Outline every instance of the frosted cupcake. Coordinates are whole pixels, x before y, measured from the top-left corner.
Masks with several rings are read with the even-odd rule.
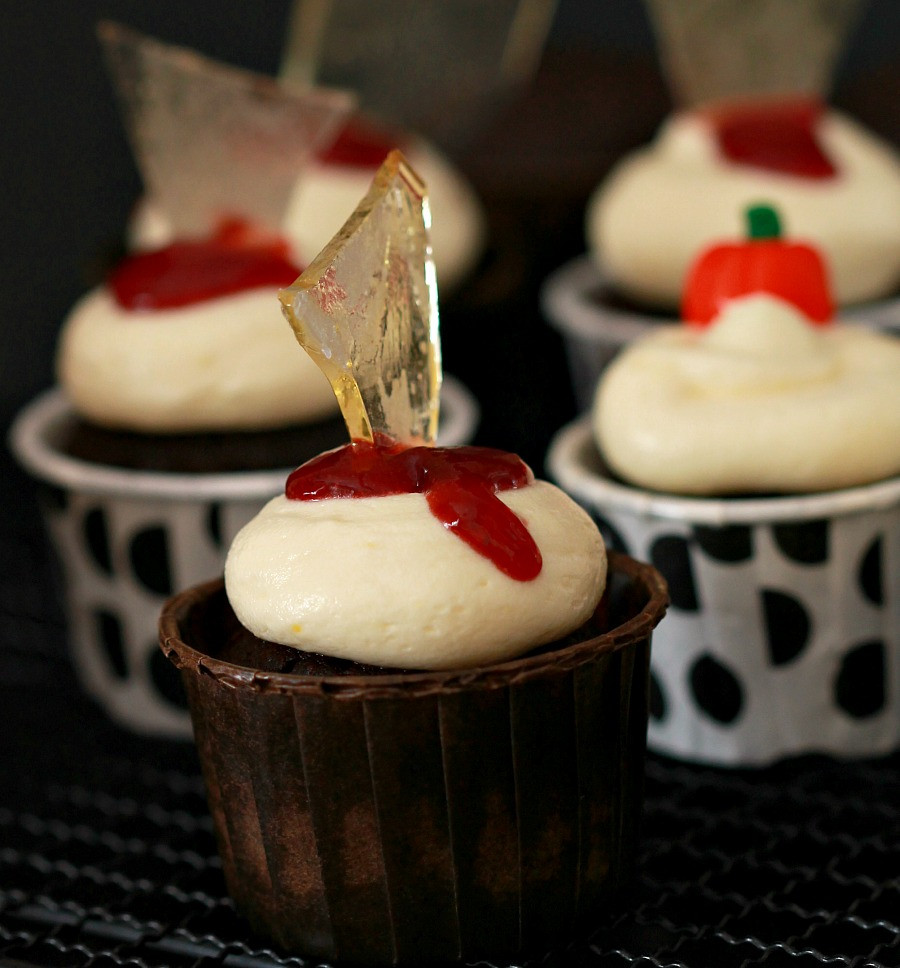
[[[273,82],[266,99],[257,79],[188,57],[126,31],[114,30],[110,38],[125,92],[135,100],[134,143],[159,149],[141,154],[149,173],[190,231],[176,242],[130,256],[76,305],[61,329],[57,362],[59,384],[25,408],[12,429],[12,446],[24,467],[52,488],[53,500],[47,504],[48,524],[63,561],[73,656],[84,686],[122,724],[144,731],[187,737],[190,725],[179,683],[155,647],[155,625],[161,603],[174,589],[220,573],[230,538],[280,488],[293,463],[342,442],[346,435],[330,387],[316,366],[297,352],[290,336],[266,308],[299,271],[288,243],[268,226],[274,188],[261,174],[271,170],[276,186],[284,152],[345,116],[349,106],[320,92],[310,97],[283,94]],[[260,145],[260,130],[273,125],[285,134],[287,148],[256,149],[255,179],[266,183],[235,212],[214,219],[219,187],[185,189],[178,144],[243,157],[242,144]],[[445,429],[455,443],[465,441],[474,429],[477,408],[463,389],[447,405]],[[191,141],[183,128],[198,112],[207,126]],[[180,126],[172,121],[171,103],[184,113]],[[238,163],[232,171],[237,187],[246,173]],[[209,114],[209,105],[218,104],[226,117]]]
[[[777,206],[789,235],[815,243],[828,263],[835,301],[842,307],[892,296],[900,284],[900,158],[894,149],[847,116],[810,101],[781,101],[766,104],[734,105],[677,114],[667,121],[653,143],[620,163],[587,203],[587,235],[592,256],[611,286],[637,303],[672,312],[678,305],[693,255],[717,240],[740,235],[739,213],[748,205],[765,199]]]
[[[655,644],[650,742],[658,750],[691,759],[727,764],[758,764],[805,752],[865,757],[894,750],[900,740],[900,643],[896,621],[900,522],[900,341],[884,333],[831,321],[822,267],[809,247],[769,239],[713,249],[696,263],[685,298],[686,326],[663,326],[624,351],[600,379],[592,416],[564,429],[554,440],[547,462],[554,477],[602,522],[613,545],[657,563],[671,584],[673,609]],[[759,214],[771,223],[770,209]]]
[[[778,208],[787,234],[815,245],[828,263],[833,296],[844,316],[883,328],[900,327],[900,304],[894,297],[900,285],[900,157],[893,147],[852,119],[828,106],[825,96],[833,63],[848,25],[852,4],[822,4],[820,0],[768,6],[764,11],[728,0],[705,4],[650,2],[676,108],[650,144],[622,158],[588,200],[585,221],[588,255],[560,270],[547,285],[544,300],[549,319],[569,338],[576,390],[584,406],[601,367],[617,349],[659,323],[675,319],[688,268],[697,252],[719,240],[741,237],[740,214],[749,206],[765,200]],[[803,35],[805,41],[800,50],[792,38]]]
[[[646,675],[650,631],[666,607],[664,585],[652,570],[618,555],[608,559],[591,519],[556,487],[540,481],[513,455],[489,449],[433,447],[440,368],[424,187],[400,155],[392,154],[349,223],[281,299],[299,339],[326,372],[340,400],[352,442],[306,463],[291,474],[284,490],[234,539],[224,581],[192,589],[168,602],[160,626],[161,647],[183,673],[229,891],[254,928],[287,952],[352,962],[411,963],[503,956],[545,948],[587,925],[627,875],[633,856],[646,716]],[[554,864],[541,861],[552,828]]]

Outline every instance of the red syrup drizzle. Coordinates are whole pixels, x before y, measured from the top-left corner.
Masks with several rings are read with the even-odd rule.
[[[360,440],[320,455],[290,473],[284,493],[290,500],[318,500],[423,493],[433,515],[449,530],[509,577],[520,582],[534,580],[542,569],[541,553],[523,521],[495,496],[498,492],[525,486],[531,481],[530,471],[518,456],[490,448],[466,446],[450,448],[421,446],[407,447],[378,434],[374,443]]]
[[[358,117],[353,119],[345,126],[332,144],[317,153],[318,160],[323,163],[340,166],[376,169],[380,166],[389,152],[396,147],[402,147],[402,136],[396,132],[381,128],[366,120]]]
[[[256,288],[286,286],[293,283],[302,270],[289,259],[289,244],[280,237],[266,234],[241,220],[224,220],[215,233],[207,239],[176,241],[162,248],[129,256],[112,271],[107,281],[118,305],[132,311],[174,309]]]
[[[732,162],[808,179],[822,179],[834,177],[838,171],[817,139],[816,128],[823,109],[819,102],[808,98],[767,103],[733,105],[711,112],[711,118],[721,153]]]

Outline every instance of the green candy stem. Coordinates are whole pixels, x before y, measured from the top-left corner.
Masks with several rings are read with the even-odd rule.
[[[747,208],[746,213],[748,239],[769,239],[781,237],[781,225],[777,211],[770,205],[757,205]]]

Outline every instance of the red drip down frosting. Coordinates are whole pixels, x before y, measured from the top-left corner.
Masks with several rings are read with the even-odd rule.
[[[114,269],[108,279],[108,284],[118,304],[126,310],[159,310],[180,308],[207,300],[261,287],[284,287],[294,282],[302,270],[290,260],[288,243],[282,237],[265,234],[242,220],[226,220],[210,238],[174,242],[162,248],[129,256]]]
[[[785,101],[736,104],[714,110],[711,114],[719,149],[723,156],[732,162],[808,179],[821,179],[834,177],[838,172],[817,138],[817,127],[823,111],[820,102],[810,99],[794,99]]]
[[[518,456],[490,448],[466,446],[450,448],[421,446],[407,447],[378,434],[375,443],[359,440],[316,457],[293,471],[288,478],[284,494],[291,500],[314,500],[382,496],[422,492],[433,515],[448,529],[510,578],[520,581],[534,580],[542,569],[541,553],[524,523],[496,496],[498,492],[525,486],[531,481],[530,471]]]

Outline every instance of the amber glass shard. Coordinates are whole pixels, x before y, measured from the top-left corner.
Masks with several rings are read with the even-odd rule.
[[[399,151],[393,151],[380,168],[369,191],[344,226],[294,284],[280,293],[283,309],[299,341],[330,380],[352,439],[370,439],[381,432],[403,443],[433,443],[437,430],[441,370],[436,280],[430,242],[430,214],[425,186]]]
[[[270,78],[208,59],[189,49],[166,44],[115,23],[102,22],[97,30],[121,105],[125,124],[148,195],[163,209],[178,236],[202,235],[223,218],[241,217],[271,228],[279,227],[292,190],[307,160],[318,148],[332,140],[355,105],[355,98],[346,92],[322,88],[303,90],[285,88]]]
[[[662,60],[674,98],[679,107],[690,108],[715,101],[737,98],[794,95],[826,97],[832,80],[834,65],[861,5],[860,0],[681,0],[646,0],[658,39]]]

